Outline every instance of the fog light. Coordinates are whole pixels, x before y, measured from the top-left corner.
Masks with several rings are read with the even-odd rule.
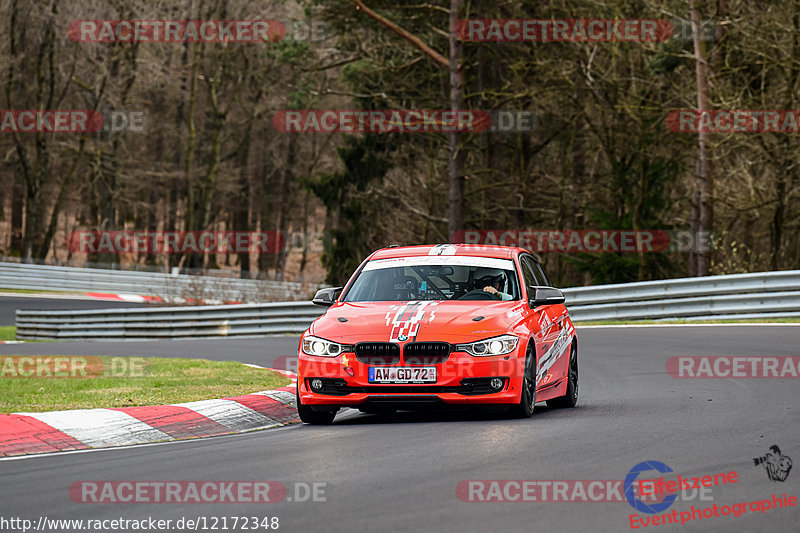
[[[501,388],[502,388],[503,384],[504,383],[502,379],[498,378],[494,378],[490,380],[490,385],[493,389],[497,390]]]
[[[323,384],[321,380],[322,379],[313,379],[311,382],[311,387],[316,390],[320,390],[322,388]]]

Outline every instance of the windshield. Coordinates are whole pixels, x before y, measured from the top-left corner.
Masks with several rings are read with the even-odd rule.
[[[344,302],[435,300],[518,300],[520,292],[513,260],[457,256],[447,257],[437,256],[433,257],[415,257],[369,261],[345,296]]]

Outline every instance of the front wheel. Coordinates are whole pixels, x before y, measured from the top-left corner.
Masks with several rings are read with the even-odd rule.
[[[309,406],[301,404],[299,396],[297,394],[296,403],[299,417],[302,422],[315,425],[327,425],[331,424],[336,415],[336,411],[315,411]]]
[[[578,398],[578,358],[577,345],[573,342],[571,349],[568,376],[568,384],[565,396],[546,401],[549,408],[572,408],[576,406]]]
[[[536,401],[535,380],[535,357],[534,352],[529,345],[526,355],[523,381],[522,384],[521,398],[519,404],[512,405],[510,413],[514,416],[520,418],[530,418],[533,414]]]

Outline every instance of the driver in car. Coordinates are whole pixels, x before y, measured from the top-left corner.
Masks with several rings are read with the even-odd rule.
[[[502,275],[497,275],[499,276],[486,277],[481,280],[485,285],[482,290],[496,296],[501,300],[512,300],[513,296],[509,294],[500,291],[502,280]]]

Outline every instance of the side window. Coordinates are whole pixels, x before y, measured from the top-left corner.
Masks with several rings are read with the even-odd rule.
[[[530,258],[526,256],[521,256],[520,259],[521,262],[523,275],[526,287],[529,286],[537,286],[542,284],[536,275],[536,271]]]
[[[550,279],[545,272],[541,264],[537,262],[535,264],[538,270],[540,279],[544,280],[543,285],[549,286],[553,286],[551,281]]]

